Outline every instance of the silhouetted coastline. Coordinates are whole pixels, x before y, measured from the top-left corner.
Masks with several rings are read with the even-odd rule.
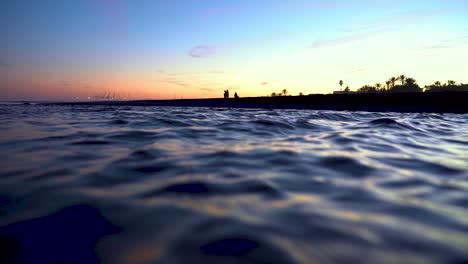
[[[113,101],[71,102],[57,103],[55,104],[78,105],[114,105],[149,106],[168,106],[191,107],[219,107],[242,108],[300,109],[323,110],[351,111],[390,112],[421,112],[444,113],[468,113],[468,92],[441,92],[439,93],[368,93],[360,94],[356,93],[350,94],[317,94],[305,96],[258,97],[251,97],[235,99],[225,99],[221,98],[209,99],[156,100]]]

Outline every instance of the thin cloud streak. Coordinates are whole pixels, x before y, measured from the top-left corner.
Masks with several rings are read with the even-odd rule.
[[[313,43],[310,47],[313,48],[320,48],[338,46],[348,44],[354,42],[363,40],[371,38],[382,34],[388,32],[393,31],[393,29],[380,29],[382,30],[377,30],[364,33],[355,34],[343,37],[336,38],[332,39],[328,39],[318,40]]]
[[[463,36],[463,37],[447,40],[444,41],[437,44],[432,45],[421,48],[423,50],[442,49],[455,48],[464,46],[468,45],[468,36]]]
[[[215,55],[217,51],[217,49],[215,46],[205,45],[198,45],[190,50],[189,52],[189,56],[190,56],[193,58],[207,58],[211,57]]]
[[[200,88],[199,90],[210,92],[214,92],[216,90],[209,88]]]
[[[0,61],[0,68],[8,68],[12,66],[12,65],[5,62],[1,60]]]

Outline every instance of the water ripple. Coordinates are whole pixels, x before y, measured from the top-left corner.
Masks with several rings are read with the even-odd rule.
[[[463,263],[468,260],[468,116],[448,114],[415,114],[254,109],[87,106],[0,105],[0,224],[0,247],[27,241],[39,241],[38,235],[49,234],[48,243],[35,243],[37,248],[24,247],[24,254],[38,258],[36,262],[74,262],[65,255],[51,254],[52,258],[36,252],[50,252],[51,247],[81,255],[82,260],[125,263]],[[54,221],[60,221],[62,234],[71,234],[71,238],[62,239],[54,230]],[[88,243],[79,254],[79,241]],[[76,223],[76,219],[84,219],[86,226]]]

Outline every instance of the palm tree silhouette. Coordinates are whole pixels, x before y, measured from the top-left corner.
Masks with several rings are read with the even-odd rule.
[[[285,97],[288,93],[289,92],[285,89],[284,90],[283,88],[282,93]]]
[[[437,80],[434,84],[435,86],[440,87],[441,85],[442,84],[438,81]]]
[[[341,87],[340,91],[341,89],[342,91],[342,87],[344,83],[343,80],[340,80],[339,83]]]
[[[456,81],[452,80],[448,80],[447,83],[449,86],[454,86],[456,83]]]
[[[393,89],[395,86],[395,82],[396,84],[397,78],[395,77],[391,77],[389,80],[391,83]]]
[[[390,89],[391,81],[389,80],[387,81],[386,82],[387,90],[389,90]]]
[[[401,81],[401,85],[404,86],[405,84],[406,76],[402,74],[403,75],[401,75],[397,78]]]
[[[378,83],[376,84],[375,85],[375,86],[379,92],[380,90],[381,92],[382,84]]]
[[[347,86],[344,91],[345,92],[350,92],[350,90],[349,86]]]
[[[406,85],[408,86],[412,86],[416,84],[416,80],[413,78],[407,78],[406,81]]]
[[[277,96],[275,92],[274,91],[271,95],[271,97],[276,97]]]

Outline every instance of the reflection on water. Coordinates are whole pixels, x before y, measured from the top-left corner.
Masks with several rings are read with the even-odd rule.
[[[80,106],[1,105],[0,110],[0,245],[0,261],[54,263],[122,262],[127,263],[346,263],[360,262],[385,263],[462,263],[468,259],[468,115],[416,114],[280,110]]]

